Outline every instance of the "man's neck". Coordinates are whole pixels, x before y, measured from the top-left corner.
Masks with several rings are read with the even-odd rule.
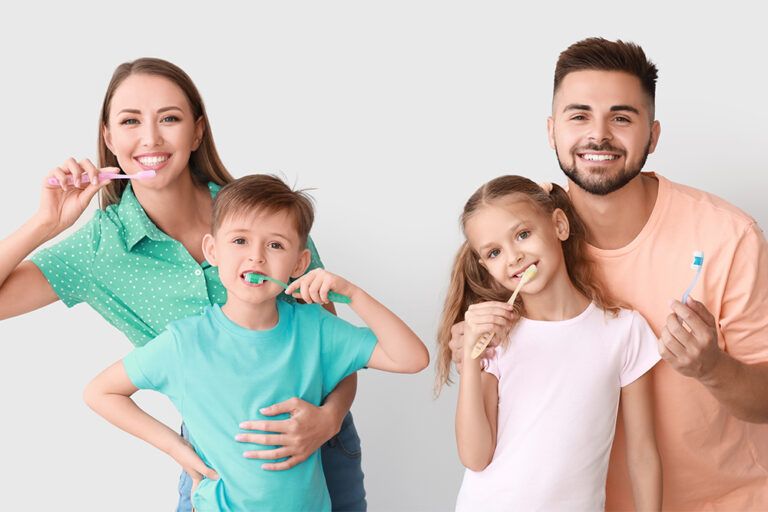
[[[649,219],[657,199],[659,183],[655,177],[645,174],[640,174],[621,189],[604,196],[599,196],[588,193],[569,180],[569,195],[577,212],[586,225],[588,242],[597,248],[610,250],[624,247],[637,237]]]

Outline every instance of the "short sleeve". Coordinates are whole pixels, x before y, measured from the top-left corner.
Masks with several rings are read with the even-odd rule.
[[[735,358],[747,364],[759,363],[768,361],[768,245],[763,233],[754,221],[746,229],[737,244],[723,293],[719,324],[725,343],[726,351]]]
[[[155,390],[162,393],[175,400],[181,398],[182,389],[181,360],[180,344],[178,340],[178,336],[174,329],[169,328],[145,345],[135,349],[122,360],[130,381],[138,388]]]
[[[39,268],[54,290],[57,295],[67,307],[71,307],[81,302],[87,301],[92,292],[93,280],[92,268],[96,252],[100,242],[100,221],[101,211],[99,210],[90,221],[68,237],[52,246],[42,249],[31,257],[31,261]]]
[[[481,362],[483,370],[484,371],[495,376],[499,381],[501,377],[499,361],[500,354],[504,349],[499,346],[493,351],[493,355],[489,358],[483,358]]]
[[[631,311],[632,316],[630,327],[625,344],[624,362],[620,373],[620,386],[623,387],[635,381],[649,370],[660,360],[657,339],[650,326],[643,316],[635,311]]]
[[[323,397],[331,392],[342,379],[365,366],[371,357],[377,341],[375,336],[369,328],[357,327],[317,306],[320,316],[320,327],[321,355],[323,367]]]

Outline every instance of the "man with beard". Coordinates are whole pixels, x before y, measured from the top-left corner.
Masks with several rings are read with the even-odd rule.
[[[641,172],[649,153],[654,152],[661,131],[654,110],[656,67],[636,44],[592,38],[575,43],[560,54],[555,73],[552,114],[548,121],[549,141],[568,180],[569,195],[588,230],[588,238],[597,273],[614,297],[642,313],[660,338],[659,349],[663,359],[654,369],[656,435],[663,466],[664,510],[768,510],[768,248],[763,233],[753,218],[714,195],[669,181],[655,172]],[[606,510],[632,510],[632,497],[626,461],[624,429],[619,418],[608,477]],[[686,304],[679,301],[695,273],[690,269],[693,251],[703,251],[705,258],[700,278]],[[451,347],[461,347],[462,323],[455,326]],[[460,363],[462,351],[453,349],[454,362]]]

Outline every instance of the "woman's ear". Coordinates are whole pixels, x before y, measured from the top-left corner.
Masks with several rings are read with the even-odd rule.
[[[207,234],[203,237],[202,246],[203,253],[207,262],[213,266],[217,266],[215,254],[215,241],[213,235]]]
[[[192,151],[196,151],[199,147],[202,141],[203,136],[205,132],[206,127],[204,119],[201,115],[195,122],[195,136],[192,147]]]
[[[106,145],[110,152],[115,153],[112,146],[111,139],[111,134],[106,124],[102,124],[102,137]]]
[[[311,254],[308,249],[304,249],[300,255],[297,264],[292,273],[291,277],[295,279],[302,276],[306,271],[311,261]]]
[[[567,216],[563,210],[559,208],[556,208],[552,215],[552,219],[558,239],[565,241],[569,238],[570,234],[570,227],[569,222]]]

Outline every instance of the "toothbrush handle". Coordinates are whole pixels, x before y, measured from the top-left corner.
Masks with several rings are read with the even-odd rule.
[[[473,347],[471,354],[472,359],[477,359],[484,351],[496,333],[488,332],[481,336],[477,341]]]
[[[347,304],[351,303],[351,298],[347,296],[333,291],[328,291],[328,299],[333,302]]]
[[[109,179],[118,179],[124,175],[113,173],[100,173],[98,176],[99,181],[103,181]],[[47,181],[48,185],[59,186],[60,184],[60,180],[54,177],[50,177]],[[90,183],[90,177],[86,174],[82,174],[80,178],[80,184],[86,184]],[[69,175],[67,178],[67,184],[74,185],[74,181],[73,176]]]

